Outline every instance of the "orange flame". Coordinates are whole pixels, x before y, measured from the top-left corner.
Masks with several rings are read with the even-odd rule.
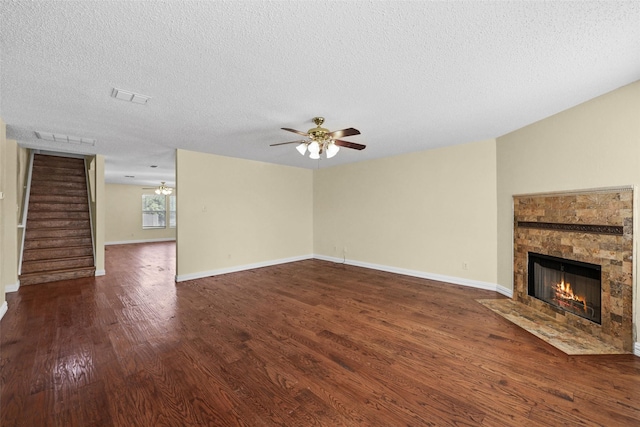
[[[560,284],[556,284],[556,295],[560,298],[564,300],[570,300],[579,302],[583,304],[584,311],[587,312],[587,304],[585,298],[581,296],[574,294],[572,289],[570,283],[565,283],[563,278]]]

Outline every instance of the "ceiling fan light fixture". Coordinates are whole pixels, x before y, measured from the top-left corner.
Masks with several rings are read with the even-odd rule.
[[[320,157],[319,153],[310,153],[309,157],[312,159],[317,160],[315,159],[320,159]]]
[[[333,141],[329,144],[328,145],[326,151],[326,156],[327,158],[331,158],[335,156],[338,152],[340,148],[340,147],[334,144]]]
[[[310,155],[311,158],[319,158],[320,148],[320,146],[318,142],[314,140],[310,143],[309,144],[307,148],[308,148]],[[319,157],[311,157],[311,155],[316,155]]]
[[[307,146],[308,144],[307,142],[303,142],[296,147],[296,148],[299,153],[304,156],[307,150]]]
[[[167,187],[165,184],[165,182],[161,182],[161,185],[153,192],[158,195],[168,195],[172,194],[173,189],[171,187]]]

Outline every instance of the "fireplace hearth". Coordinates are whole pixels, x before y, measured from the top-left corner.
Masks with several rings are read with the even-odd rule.
[[[545,302],[559,310],[566,311],[601,325],[601,265],[580,262],[531,252],[528,255],[528,294],[533,297]]]

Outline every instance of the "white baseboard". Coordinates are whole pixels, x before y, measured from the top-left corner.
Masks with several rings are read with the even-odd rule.
[[[202,278],[237,272],[258,268],[293,262],[305,260],[313,258],[313,255],[304,255],[295,257],[273,260],[262,262],[231,267],[194,273],[182,275],[176,275],[175,280],[177,282]]]
[[[369,263],[321,255],[316,254],[313,258],[333,262],[340,263],[382,271],[409,276],[455,284],[465,286],[494,291],[498,292],[506,296],[512,297],[512,291],[497,284],[461,278],[453,276],[449,276],[426,272],[406,269],[383,265]]]
[[[106,271],[103,269],[99,270],[95,270],[95,276],[102,276],[106,275]]]
[[[635,356],[640,357],[640,342],[635,342],[634,351]]]
[[[338,263],[344,263],[350,265],[398,274],[455,284],[465,286],[494,291],[511,298],[513,291],[497,284],[456,277],[394,267],[351,260],[315,254],[268,261],[257,263],[237,266],[182,275],[176,275],[175,281],[179,282],[230,273],[253,269],[309,259],[316,259]]]
[[[134,244],[139,243],[150,243],[157,242],[174,241],[177,239],[173,238],[159,238],[157,239],[153,239],[135,240],[115,241],[105,242],[104,244],[105,246],[110,245]]]
[[[16,292],[19,290],[20,286],[20,282],[19,280],[14,284],[5,285],[5,292]]]
[[[513,290],[511,289],[506,288],[500,285],[496,285],[496,291],[501,294],[509,298],[513,298]]]
[[[4,301],[0,306],[0,321],[4,315],[7,311],[8,309],[8,305],[6,301]]]

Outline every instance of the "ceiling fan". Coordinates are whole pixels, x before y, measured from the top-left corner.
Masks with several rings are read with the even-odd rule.
[[[147,190],[151,190],[151,189],[155,190],[155,193],[159,195],[168,195],[172,194],[173,190],[173,188],[166,186],[164,181],[162,181],[160,186],[156,187],[143,187],[143,189]]]
[[[344,147],[358,150],[362,150],[366,147],[365,145],[342,140],[336,138],[359,135],[360,131],[354,128],[349,128],[331,132],[328,129],[321,127],[325,119],[322,117],[314,117],[313,121],[317,126],[304,132],[289,128],[281,128],[281,129],[301,135],[309,139],[272,144],[269,146],[276,146],[290,144],[300,144],[295,148],[304,156],[308,150],[310,159],[319,159],[321,154],[325,153],[327,158],[333,157],[339,151],[340,147]]]

